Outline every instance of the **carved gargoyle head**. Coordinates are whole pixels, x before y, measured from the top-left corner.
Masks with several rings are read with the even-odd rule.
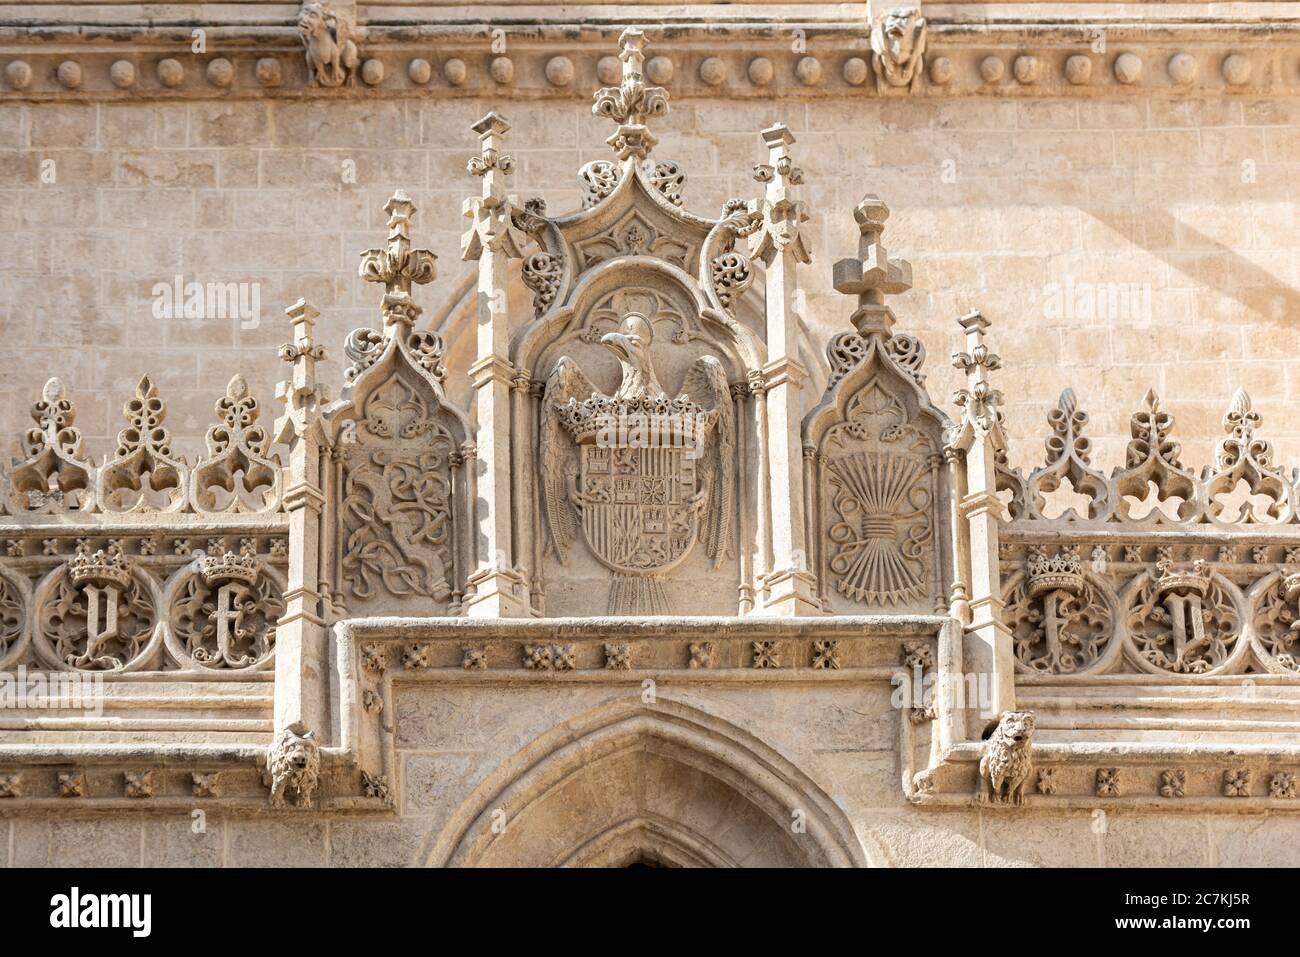
[[[1018,746],[1026,743],[1031,739],[1035,729],[1036,719],[1034,712],[1026,711],[1012,711],[1004,713],[999,730],[1004,738],[1013,745]]]
[[[880,28],[885,37],[887,49],[896,63],[905,64],[910,60],[918,37],[925,23],[920,20],[920,13],[918,9],[896,8],[886,15]]]
[[[303,4],[299,14],[298,23],[299,30],[305,37],[314,38],[321,36],[328,29],[328,18],[322,6],[318,3],[309,2]]]

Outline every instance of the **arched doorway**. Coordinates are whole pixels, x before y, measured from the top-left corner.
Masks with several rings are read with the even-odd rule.
[[[695,708],[662,698],[652,707],[631,699],[605,705],[542,734],[492,773],[454,815],[430,854],[429,864],[456,866],[626,866],[630,864],[733,867],[864,866],[867,860],[847,818],[828,796],[791,762],[747,732]]]

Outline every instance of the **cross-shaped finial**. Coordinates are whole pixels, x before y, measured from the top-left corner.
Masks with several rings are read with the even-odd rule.
[[[833,267],[833,286],[839,292],[858,296],[859,306],[851,319],[861,336],[876,334],[889,336],[895,319],[893,312],[885,303],[885,296],[905,292],[912,287],[912,271],[910,263],[904,260],[891,260],[887,249],[881,242],[884,226],[889,214],[888,206],[875,194],[868,194],[855,207],[854,214],[860,233],[857,258],[840,260]]]
[[[646,86],[644,75],[644,49],[648,42],[642,31],[636,28],[627,28],[620,37],[620,59],[622,63],[622,80],[620,86],[602,88],[594,94],[593,115],[608,117],[620,124],[618,129],[606,142],[617,151],[620,161],[630,158],[645,159],[657,141],[644,124],[648,117],[667,114],[668,109],[668,94],[662,87]]]
[[[751,203],[751,211],[763,214],[763,224],[751,240],[753,257],[766,261],[775,253],[789,250],[800,263],[810,262],[810,255],[804,243],[800,227],[809,218],[803,203],[795,199],[791,187],[803,183],[803,170],[794,166],[789,148],[796,140],[784,124],[775,124],[761,132],[769,155],[767,164],[756,164],[753,169],[753,178],[766,186],[764,198],[761,203]]]
[[[467,165],[468,171],[482,180],[481,196],[467,198],[463,206],[463,213],[473,223],[462,239],[463,257],[466,261],[479,259],[485,247],[500,248],[510,256],[518,256],[527,239],[514,224],[504,180],[514,169],[514,158],[504,154],[504,135],[511,128],[504,118],[491,111],[471,127],[480,138],[480,155],[471,157]]]
[[[367,250],[361,254],[360,276],[367,281],[382,283],[386,289],[382,304],[385,328],[395,324],[409,327],[421,312],[411,298],[412,283],[425,284],[431,282],[436,276],[436,256],[427,249],[412,250],[410,238],[411,219],[417,208],[407,194],[399,188],[383,208],[388,215],[388,248]]]

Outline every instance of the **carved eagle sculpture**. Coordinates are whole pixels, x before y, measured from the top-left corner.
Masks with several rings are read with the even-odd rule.
[[[551,551],[563,565],[580,526],[573,500],[583,498],[578,489],[579,445],[574,436],[574,420],[612,419],[638,413],[680,420],[689,417],[701,424],[693,435],[695,446],[687,452],[694,457],[698,490],[688,504],[698,514],[697,537],[716,568],[734,554],[731,522],[735,504],[735,421],[726,373],[721,362],[713,356],[702,356],[690,366],[675,399],[660,385],[651,362],[652,324],[644,316],[629,312],[616,332],[605,334],[599,341],[619,359],[623,377],[612,397],[599,392],[571,357],[560,356],[546,380],[539,443],[542,501]]]

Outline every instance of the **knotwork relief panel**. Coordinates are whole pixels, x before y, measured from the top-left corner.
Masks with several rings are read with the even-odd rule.
[[[452,467],[461,457],[453,435],[431,415],[428,399],[397,375],[373,391],[363,402],[361,416],[344,431],[340,449],[342,480],[339,508],[342,540],[342,579],[350,607],[359,609],[385,602],[392,605],[425,599],[424,607],[446,609],[453,595]]]

